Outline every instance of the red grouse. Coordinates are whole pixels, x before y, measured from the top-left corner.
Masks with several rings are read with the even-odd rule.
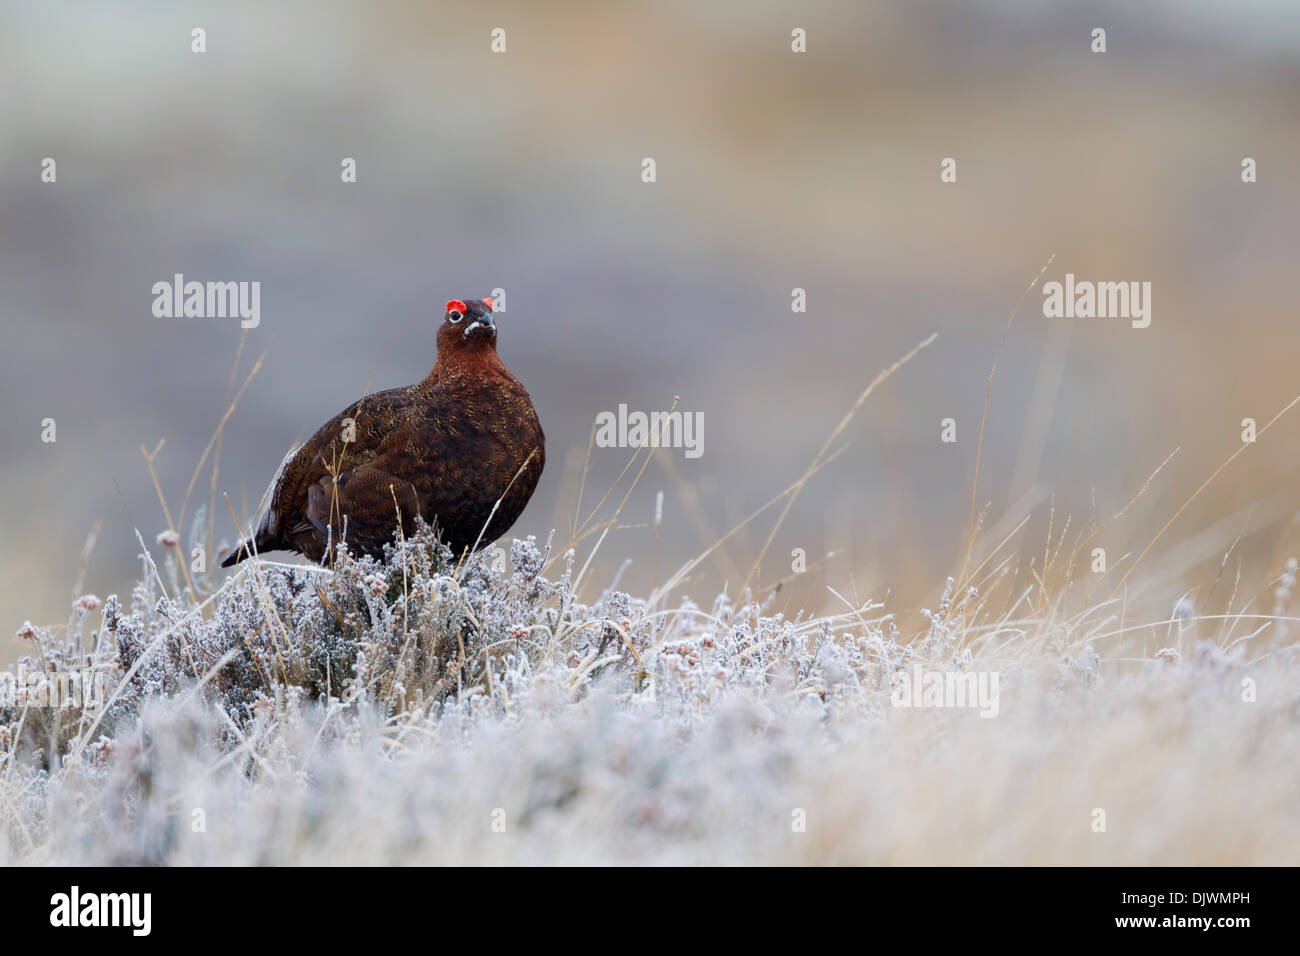
[[[367,396],[339,413],[285,459],[271,484],[268,504],[255,533],[222,561],[227,568],[256,553],[280,549],[298,552],[318,562],[341,540],[352,550],[381,557],[384,544],[396,538],[399,511],[404,534],[413,534],[416,515],[433,525],[456,555],[491,543],[514,524],[536,488],[544,467],[544,436],[529,394],[498,357],[491,299],[449,301],[437,338],[437,358],[431,373],[420,383]]]

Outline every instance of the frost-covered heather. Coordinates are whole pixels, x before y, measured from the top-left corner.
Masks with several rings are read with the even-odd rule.
[[[1300,855],[1300,665],[1277,620],[1202,620],[1179,607],[1156,629],[1163,646],[1136,659],[1118,606],[1102,604],[1067,615],[1059,604],[990,620],[974,591],[943,599],[922,634],[902,635],[886,609],[872,603],[832,617],[789,620],[769,607],[721,597],[704,607],[656,593],[653,605],[613,590],[587,605],[575,596],[573,554],[560,555],[558,578],[542,574],[545,555],[532,539],[513,543],[509,571],[495,571],[478,558],[458,568],[425,531],[380,562],[339,555],[332,573],[249,562],[212,593],[178,579],[173,539],[161,571],[145,556],[142,580],[128,600],[82,598],[66,630],[23,629],[33,649],[23,666],[49,674],[90,663],[116,666],[121,683],[104,711],[36,706],[30,698],[0,711],[0,863],[216,864],[585,863],[1298,863]],[[998,672],[999,715],[988,720],[972,709],[907,709],[890,703],[893,676],[917,663],[946,672]]]

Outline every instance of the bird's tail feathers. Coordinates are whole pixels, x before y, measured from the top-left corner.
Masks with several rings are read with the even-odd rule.
[[[221,563],[221,567],[226,568],[232,567],[244,560],[265,550],[265,542],[259,540],[256,535],[241,542]]]

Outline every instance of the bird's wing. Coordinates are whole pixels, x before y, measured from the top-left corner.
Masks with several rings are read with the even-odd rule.
[[[296,533],[308,533],[320,540],[344,540],[367,551],[376,548],[392,538],[400,516],[403,533],[413,534],[415,517],[421,514],[421,502],[417,490],[410,481],[396,476],[403,471],[403,455],[398,451],[393,451],[333,477],[328,475],[313,483],[307,490],[307,501],[302,520],[295,528]]]
[[[291,536],[302,521],[307,504],[308,489],[322,479],[345,473],[374,459],[385,442],[401,424],[411,403],[410,388],[398,388],[369,395],[350,405],[319,428],[282,467],[278,482],[272,493],[271,508],[266,520]]]

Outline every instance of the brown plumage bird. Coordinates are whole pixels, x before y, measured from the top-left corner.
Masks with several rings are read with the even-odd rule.
[[[258,552],[287,549],[321,562],[332,544],[343,540],[351,550],[381,557],[383,545],[396,539],[399,510],[404,534],[413,534],[416,515],[435,526],[456,555],[491,543],[514,524],[536,488],[545,463],[544,436],[529,394],[498,357],[491,299],[449,301],[437,337],[437,358],[431,373],[420,383],[367,396],[342,411],[285,458],[272,482],[267,505],[255,533],[222,562],[227,568]]]

